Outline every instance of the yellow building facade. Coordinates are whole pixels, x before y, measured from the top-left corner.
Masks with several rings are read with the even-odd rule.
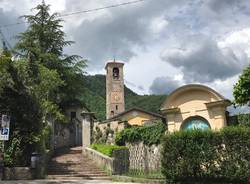
[[[158,121],[164,121],[165,123],[165,117],[159,114],[146,111],[142,109],[138,108],[132,108],[132,109],[125,111],[119,114],[108,120],[105,121],[108,122],[112,122],[116,121],[121,122],[126,122],[130,125],[135,126],[142,126],[146,124],[150,124],[155,122]]]
[[[161,112],[167,118],[168,130],[170,132],[178,131],[184,129],[192,129],[196,128],[207,129],[218,130],[226,126],[226,107],[230,105],[230,101],[226,99],[216,91],[206,86],[195,84],[180,87],[171,93],[166,99],[161,108]]]

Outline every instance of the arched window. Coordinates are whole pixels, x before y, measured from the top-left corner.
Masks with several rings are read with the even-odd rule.
[[[113,67],[113,79],[119,79],[119,70],[116,66],[114,69]]]
[[[204,130],[211,129],[211,128],[208,122],[205,118],[198,116],[192,116],[194,117],[190,117],[186,119],[183,123],[181,127],[182,130],[199,129]]]

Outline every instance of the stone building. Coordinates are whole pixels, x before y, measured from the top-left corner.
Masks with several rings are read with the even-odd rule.
[[[105,68],[106,70],[106,118],[109,119],[118,114],[124,111],[125,111],[124,91],[124,87],[123,68],[124,64],[119,62],[113,61],[114,62],[109,62],[107,63]]]
[[[94,123],[95,118],[94,114],[85,106],[83,105],[75,104],[67,107],[65,111],[65,115],[67,119],[68,123],[63,124],[61,123],[51,123],[51,127],[52,127],[54,133],[52,135],[52,142],[53,150],[64,147],[81,146],[90,145],[91,135],[91,126],[93,126],[93,121]]]
[[[167,120],[168,127],[168,131],[171,132],[186,129],[192,129],[196,128],[217,130],[222,128],[227,125],[226,118],[226,108],[231,104],[229,100],[225,99],[224,97],[214,90],[206,86],[197,84],[189,84],[191,85],[186,85],[179,88],[174,91],[169,95],[167,97],[161,108],[161,112],[166,116]]]

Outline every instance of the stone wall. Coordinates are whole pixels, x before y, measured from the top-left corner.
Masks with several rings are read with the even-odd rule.
[[[5,167],[4,170],[4,180],[30,180],[34,178],[33,176],[33,172],[31,168],[27,167]]]
[[[143,142],[140,142],[136,143],[126,143],[127,148],[128,146],[130,156],[129,157],[130,166],[129,169],[132,170],[140,170],[145,172],[150,171],[159,171],[161,168],[161,146],[159,145],[154,145],[148,146],[143,144]]]
[[[129,168],[129,154],[128,150],[114,150],[112,157],[109,157],[97,151],[90,148],[85,148],[83,151],[84,156],[86,156],[95,162],[99,167],[104,168],[114,175],[127,173]]]
[[[115,144],[115,135],[119,132],[125,129],[127,125],[127,123],[125,122],[116,121],[112,121],[110,122],[96,122],[93,127],[93,143],[100,143],[113,144],[111,145]],[[111,133],[107,134],[108,129],[113,131],[112,135]],[[101,132],[101,139],[99,134]],[[98,132],[99,130],[100,132]],[[98,128],[98,131],[97,130]]]

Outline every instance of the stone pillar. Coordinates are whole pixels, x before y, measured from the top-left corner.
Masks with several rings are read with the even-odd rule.
[[[91,144],[91,115],[89,114],[82,114],[83,118],[82,119],[82,147],[83,149],[87,147]]]

